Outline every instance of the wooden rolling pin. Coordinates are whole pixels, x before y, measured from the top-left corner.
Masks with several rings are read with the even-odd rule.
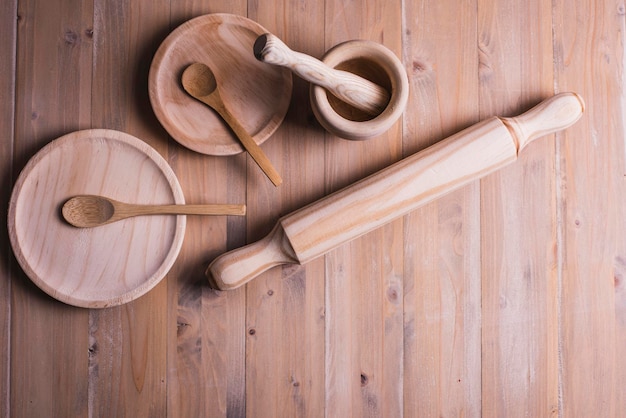
[[[270,234],[259,241],[219,256],[211,263],[206,273],[213,285],[220,289],[232,289],[244,284],[273,266],[289,263],[305,263],[343,244],[402,216],[424,204],[514,162],[522,148],[535,139],[569,127],[580,118],[584,110],[584,101],[576,93],[562,93],[544,101],[522,115],[511,118],[493,117],[470,127],[424,150],[406,158],[362,180],[280,219]]]
[[[255,57],[259,60],[267,63],[286,67],[305,80],[322,87],[341,100],[371,115],[379,115],[386,107],[390,98],[389,93],[382,87],[368,80],[350,72],[332,68],[313,57],[302,53],[293,51],[274,35],[268,33],[259,36],[255,42],[253,49]]]

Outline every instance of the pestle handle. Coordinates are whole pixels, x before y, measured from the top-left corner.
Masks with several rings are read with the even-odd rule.
[[[273,34],[267,33],[258,37],[254,45],[254,54],[256,58],[263,62],[288,68],[305,80],[322,87],[341,100],[371,115],[378,115],[384,110],[390,99],[389,93],[382,87],[362,77],[347,71],[333,69],[314,57],[292,50]]]
[[[305,263],[347,242],[386,224],[433,200],[516,161],[520,150],[532,140],[568,127],[581,117],[584,107],[582,99],[574,93],[563,93],[546,100],[522,115],[512,118],[493,117],[478,123],[345,188],[281,218],[272,233],[260,241],[222,255],[213,261],[205,274],[221,289],[231,289],[242,285],[273,266],[289,263]]]

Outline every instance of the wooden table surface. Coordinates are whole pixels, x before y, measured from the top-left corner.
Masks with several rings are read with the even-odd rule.
[[[29,158],[53,139],[82,128],[109,128],[129,133],[154,146],[175,170],[188,203],[247,203],[247,217],[188,218],[185,242],[174,266],[159,286],[135,301],[115,308],[87,310],[57,302],[33,285],[14,259],[5,227],[0,235],[0,416],[267,417],[327,416],[618,417],[626,411],[626,182],[624,54],[626,8],[623,1],[593,0],[363,0],[359,1],[185,0],[3,0],[0,4],[0,128],[1,197],[7,203],[14,182]],[[151,110],[146,87],[150,62],[158,46],[175,27],[194,16],[219,12],[242,15],[260,23],[294,49],[318,57],[342,40],[367,39],[384,44],[402,59],[410,80],[410,102],[401,120],[384,135],[362,142],[344,141],[325,132],[315,120],[308,101],[308,83],[295,77],[291,105],[283,124],[262,147],[285,180],[275,189],[246,155],[210,157],[187,150],[168,136]],[[490,116],[513,116],[555,93],[574,90],[586,99],[586,113],[574,127],[532,143],[516,163],[305,265],[274,268],[240,289],[220,292],[210,289],[203,273],[209,262],[220,254],[266,235],[279,217]]]

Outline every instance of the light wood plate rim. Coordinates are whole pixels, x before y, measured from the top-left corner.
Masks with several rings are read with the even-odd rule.
[[[251,68],[248,85],[253,90],[245,90],[245,83],[230,83],[236,91],[230,91],[222,84],[221,92],[231,111],[259,145],[265,142],[278,128],[285,118],[291,101],[292,85],[292,75],[290,69],[259,62],[254,56],[252,47],[256,37],[268,31],[258,23],[243,16],[225,13],[215,13],[198,16],[184,22],[172,31],[163,41],[157,50],[151,63],[148,79],[149,96],[152,108],[159,122],[176,141],[187,148],[206,155],[224,156],[238,154],[244,151],[239,141],[215,112],[188,95],[181,86],[180,77],[184,68],[194,62],[203,62],[212,68],[220,85],[224,78],[237,77],[241,80],[249,75],[243,71],[232,73],[219,68],[226,67],[235,69]],[[236,31],[238,40],[245,38],[246,48],[239,44],[229,51],[233,55],[217,54],[211,51],[222,41],[220,37]],[[214,60],[219,60],[218,69],[210,62]],[[242,108],[232,103],[238,100]],[[201,134],[193,130],[203,130]],[[229,100],[229,96],[237,100]]]
[[[26,233],[16,220],[20,210],[27,202],[22,201],[22,193],[27,183],[37,177],[37,168],[61,150],[71,152],[72,146],[79,141],[91,140],[96,144],[107,144],[121,151],[128,149],[144,155],[148,163],[155,165],[157,172],[161,173],[164,181],[169,188],[175,204],[185,204],[182,189],[172,169],[158,152],[145,142],[129,134],[109,129],[86,129],[64,135],[47,144],[33,156],[22,170],[14,186],[9,203],[8,216],[8,227],[10,242],[17,260],[25,273],[39,288],[52,297],[67,304],[87,308],[102,308],[120,305],[131,301],[143,295],[153,288],[163,279],[174,263],[181,249],[186,225],[186,216],[174,216],[174,235],[159,266],[153,274],[139,279],[139,285],[131,289],[120,286],[120,290],[114,289],[117,293],[108,298],[86,297],[81,295],[98,293],[96,288],[88,292],[69,293],[61,291],[49,283],[53,280],[39,272],[29,258],[28,241],[25,237]],[[77,237],[87,241],[84,245],[89,245],[92,240],[97,240],[102,230],[110,225],[93,228],[77,228],[66,226],[73,229]],[[58,212],[58,224],[66,223]],[[132,218],[120,222],[135,222]],[[58,260],[58,263],[64,263],[68,260]],[[78,159],[80,156],[69,155]],[[119,277],[120,283],[125,278]],[[57,245],[64,245],[62,241]],[[86,173],[75,173],[79,175]]]

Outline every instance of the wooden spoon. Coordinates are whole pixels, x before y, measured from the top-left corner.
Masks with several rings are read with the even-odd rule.
[[[216,111],[230,127],[239,139],[246,150],[275,186],[279,186],[282,182],[282,178],[273,166],[270,161],[256,142],[232,114],[223,101],[214,75],[210,68],[204,64],[200,63],[193,63],[184,70],[182,77],[182,84],[186,92],[198,100],[204,103]]]
[[[299,76],[309,82],[322,87],[341,100],[371,115],[379,115],[386,108],[390,98],[389,93],[382,87],[366,79],[348,71],[338,70],[331,67],[311,56],[292,50],[273,34],[267,33],[258,37],[254,44],[253,51],[256,58],[264,62],[289,68]]]
[[[76,227],[93,227],[106,224],[131,217],[143,215],[154,215],[165,214],[176,215],[180,214],[199,215],[246,215],[246,205],[209,204],[205,205],[139,205],[120,202],[106,197],[93,195],[79,195],[69,199],[62,207],[62,215],[67,222]]]

